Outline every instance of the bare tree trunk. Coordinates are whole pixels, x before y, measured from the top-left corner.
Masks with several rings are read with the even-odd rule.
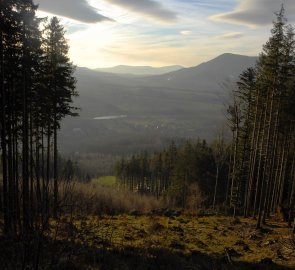
[[[272,93],[270,109],[269,115],[269,119],[266,123],[268,126],[267,130],[266,147],[266,151],[264,160],[263,176],[263,180],[261,181],[265,182],[265,194],[263,199],[262,197],[262,220],[263,224],[265,223],[266,215],[266,208],[268,201],[269,195],[270,177],[271,171],[270,173],[271,165],[271,156],[269,155],[270,149],[270,142],[272,130],[273,109],[274,97],[274,90]]]
[[[27,237],[29,233],[30,221],[29,198],[29,173],[28,169],[29,155],[28,129],[28,103],[27,96],[28,92],[26,78],[27,74],[26,73],[26,62],[27,58],[26,53],[23,57],[23,82],[22,88],[23,86],[23,94],[22,99],[23,104],[22,119],[23,123],[22,128],[22,163],[23,193],[23,231],[24,237]],[[28,49],[27,48],[25,43],[24,50]],[[24,24],[24,33],[26,32]]]
[[[47,135],[47,157],[46,176],[45,193],[45,212],[46,218],[49,214],[49,210],[50,212],[49,205],[49,191],[50,173],[50,162],[51,144],[51,138],[50,119],[48,120]]]
[[[265,153],[265,157],[263,161],[263,147],[265,139],[265,133],[267,125],[267,115],[269,103],[269,97],[270,93],[268,92],[271,90],[268,90],[266,103],[266,107],[264,113],[263,128],[262,133],[260,153],[259,160],[258,170],[257,181],[261,183],[261,188],[259,194],[257,189],[256,193],[257,197],[255,197],[259,200],[258,217],[257,221],[256,228],[260,228],[261,226],[262,213],[264,204],[265,190],[265,184],[266,186],[265,180],[263,176],[264,169],[266,165],[266,159],[267,155]]]
[[[281,163],[280,165],[280,160],[281,150],[279,146],[276,148],[278,149],[277,152],[275,159],[276,158],[275,170],[274,175],[274,186],[272,194],[271,203],[271,208],[272,212],[275,212],[276,204],[276,199],[278,195],[279,177],[279,170]],[[278,143],[279,145],[279,142]]]
[[[216,199],[217,191],[219,176],[219,165],[216,166],[216,170],[215,185],[214,191],[213,204],[213,209],[215,209]]]
[[[285,184],[286,176],[285,178],[286,172],[287,164],[289,152],[289,148],[288,139],[286,141],[286,145],[284,147],[285,149],[283,157],[281,169],[280,176],[280,187],[279,198],[278,205],[282,205],[283,203],[284,188]]]
[[[39,128],[37,128],[36,131],[37,135],[36,136],[35,148],[36,162],[35,170],[36,178],[36,189],[37,207],[38,212],[37,210],[38,216],[41,212],[42,207],[41,204],[41,193],[40,176],[40,141],[39,132]]]
[[[8,165],[8,205],[9,209],[8,214],[9,212],[10,228],[10,234],[13,238],[14,237],[16,236],[16,232],[14,231],[15,225],[15,219],[14,221],[15,213],[15,208],[14,201],[15,203],[14,196],[14,182],[13,161],[13,153],[12,128],[12,124],[11,113],[12,115],[11,92],[13,91],[10,91],[10,95],[8,95],[8,101],[10,109],[9,114],[7,118],[8,119],[7,132],[8,138],[7,143],[8,153],[7,157]]]
[[[231,146],[230,157],[228,171],[227,183],[226,190],[225,203],[228,207],[230,205],[229,198],[231,183],[231,178],[232,166],[233,152],[234,147],[233,143],[231,143]],[[234,137],[233,135],[232,142],[233,142],[234,141]]]
[[[278,129],[279,125],[279,118],[281,105],[279,100],[277,108],[276,117],[274,128],[274,133],[273,140],[271,144],[272,145],[271,158],[271,162],[269,171],[271,172],[269,181],[270,181],[268,193],[268,196],[266,210],[266,216],[269,217],[272,208],[273,196],[273,192],[272,192],[275,188],[276,176],[275,178],[276,172],[275,167],[277,153],[278,151],[278,143],[279,133]]]
[[[261,118],[258,116],[259,110],[258,111],[259,102],[259,98],[257,98],[257,100],[255,112],[255,116],[254,125],[251,137],[251,151],[250,158],[249,162],[250,162],[249,166],[248,185],[247,189],[248,189],[246,196],[245,208],[244,215],[246,218],[249,214],[250,208],[253,196],[254,190],[254,180],[255,164],[257,151],[258,145],[258,139],[256,135],[258,131],[258,135],[260,131],[261,122],[257,120]],[[258,124],[258,130],[257,132],[256,128]]]
[[[263,143],[263,140],[260,139],[261,135],[260,136],[261,132],[264,133],[264,131],[262,123],[263,116],[263,112],[261,110],[260,120],[259,131],[257,134],[256,144],[257,148],[256,149],[255,158],[253,161],[253,169],[251,177],[256,178],[255,189],[254,201],[253,206],[253,211],[252,215],[255,219],[256,215],[256,211],[261,189],[260,173],[261,167],[261,159]],[[257,170],[256,168],[257,159],[258,159],[258,163]],[[255,175],[255,169],[257,172]]]
[[[1,89],[1,98],[2,102],[1,107],[1,137],[2,159],[2,164],[3,186],[3,202],[4,224],[4,233],[6,234],[9,232],[10,224],[9,216],[8,211],[8,180],[7,157],[7,144],[6,127],[6,123],[5,119],[6,113],[5,107],[6,101],[6,95],[4,85],[4,67],[3,36],[1,31],[0,33],[0,56],[1,80],[0,85]]]
[[[230,203],[231,207],[234,207],[234,213],[236,209],[236,202],[234,205],[232,204],[234,193],[235,192],[237,193],[235,195],[237,199],[238,193],[237,195],[238,189],[237,191],[238,187],[234,185],[237,183],[235,183],[236,179],[236,175],[237,167],[236,169],[237,163],[238,148],[239,140],[239,127],[237,124],[237,131],[235,137],[234,153],[233,160],[232,173],[231,190],[231,194],[230,198],[231,202]],[[235,191],[234,190],[235,188]]]
[[[17,224],[19,229],[19,233],[21,236],[22,232],[21,219],[20,220],[21,214],[20,196],[19,177],[19,160],[18,145],[18,141],[17,134],[16,132],[14,140],[15,150],[15,195],[16,213]]]
[[[46,188],[46,180],[45,163],[45,146],[44,135],[45,131],[43,126],[41,129],[41,166],[42,184],[42,194],[41,192],[42,200],[42,222],[44,223],[46,207],[46,197],[47,199],[46,193],[47,195]]]
[[[53,213],[54,217],[57,217],[58,197],[58,161],[58,157],[57,138],[57,124],[56,122],[57,120],[55,115],[54,124],[54,176],[53,174],[54,180],[54,196],[53,209]]]
[[[291,192],[289,204],[288,222],[288,227],[291,228],[292,218],[294,210],[295,198],[295,179],[293,174],[292,188],[291,189],[292,191]]]
[[[284,163],[284,162],[286,151],[285,147],[286,141],[285,137],[283,141],[281,144],[281,152],[278,161],[277,174],[276,176],[278,180],[277,181],[277,185],[276,192],[274,196],[274,208],[276,208],[279,204],[280,197],[282,185],[282,174]]]
[[[30,178],[30,189],[29,187],[30,195],[30,200],[31,218],[31,222],[32,226],[34,224],[35,216],[35,203],[34,184],[34,171],[33,166],[34,166],[33,147],[33,124],[31,112],[31,108],[30,107],[29,120],[29,141],[30,147],[29,145],[30,159],[30,165],[29,163],[30,171],[29,170]]]

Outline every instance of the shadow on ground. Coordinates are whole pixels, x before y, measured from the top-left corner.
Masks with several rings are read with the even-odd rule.
[[[39,239],[28,244],[25,244],[21,241],[13,241],[2,238],[0,241],[0,269],[5,270],[32,269],[39,270],[43,269],[50,270],[127,270],[175,270],[187,270],[191,269],[202,270],[287,270],[292,269],[290,268],[277,265],[270,260],[266,260],[262,263],[257,264],[241,262],[230,262],[227,256],[214,255],[210,256],[197,252],[186,255],[180,252],[173,250],[154,247],[144,249],[126,248],[122,249],[118,248],[111,248],[106,244],[101,248],[97,248],[91,247],[86,244],[79,244],[68,241],[57,241],[53,242],[46,239]]]

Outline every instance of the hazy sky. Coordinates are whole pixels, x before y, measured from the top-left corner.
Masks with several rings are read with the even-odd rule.
[[[57,15],[61,18],[67,32],[67,37],[70,47],[70,56],[75,65],[93,68],[113,66],[121,64],[161,66],[179,64],[185,66],[193,66],[226,52],[248,55],[257,55],[261,50],[261,46],[267,40],[275,12],[279,11],[281,4],[285,3],[286,13],[290,23],[295,22],[295,0],[289,0],[161,0],[35,0],[39,5],[38,15],[45,16]]]

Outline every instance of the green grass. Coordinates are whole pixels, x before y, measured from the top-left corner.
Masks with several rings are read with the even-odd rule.
[[[290,232],[284,223],[270,222],[269,233],[261,234],[255,228],[255,221],[251,219],[241,219],[239,224],[232,223],[233,220],[229,217],[216,216],[208,217],[192,217],[183,216],[170,218],[161,216],[143,216],[137,217],[126,215],[119,215],[117,216],[90,216],[85,218],[84,222],[76,221],[75,226],[79,234],[77,241],[81,243],[88,243],[90,246],[101,247],[101,242],[96,242],[95,239],[102,239],[108,242],[109,248],[121,248],[139,250],[147,250],[150,248],[160,248],[183,254],[191,254],[195,252],[212,256],[224,256],[226,247],[234,250],[240,255],[232,258],[233,261],[238,262],[259,263],[263,258],[270,258],[279,265],[287,266],[294,270],[295,264],[295,257],[281,245],[282,239],[286,239]],[[281,250],[285,257],[282,261],[277,255],[277,250]],[[254,234],[257,234],[259,238],[255,239],[249,237]]]
[[[107,186],[114,186],[116,184],[117,180],[115,176],[102,176],[104,177],[95,178],[97,179],[92,179],[92,181],[90,181],[94,184],[102,185]]]

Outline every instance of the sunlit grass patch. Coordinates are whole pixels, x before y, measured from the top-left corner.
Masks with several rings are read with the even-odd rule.
[[[105,248],[109,250],[142,250],[147,253],[153,249],[161,249],[168,250],[173,254],[181,254],[184,256],[192,254],[202,254],[214,258],[223,258],[226,254],[226,250],[230,253],[231,259],[234,263],[239,262],[259,263],[262,259],[269,258],[277,264],[291,267],[295,267],[295,258],[288,256],[283,260],[278,257],[278,252],[281,248],[280,243],[280,239],[288,236],[288,229],[283,227],[284,224],[274,224],[277,226],[266,226],[264,231],[255,230],[255,220],[251,219],[243,219],[235,220],[230,217],[220,217],[216,216],[204,217],[190,217],[186,216],[172,217],[168,217],[161,215],[145,215],[135,216],[124,214],[119,215],[98,215],[87,216],[81,221],[77,219],[74,223],[74,231],[66,226],[62,226],[60,231],[61,235],[60,239],[68,237],[62,231],[67,230],[74,234],[75,242],[99,248]],[[53,227],[59,224],[52,222]],[[144,254],[149,257],[152,254]]]
[[[102,176],[104,177],[95,178],[97,179],[92,179],[91,182],[93,184],[97,184],[105,186],[112,186],[116,185],[117,181],[117,178],[114,176]]]

